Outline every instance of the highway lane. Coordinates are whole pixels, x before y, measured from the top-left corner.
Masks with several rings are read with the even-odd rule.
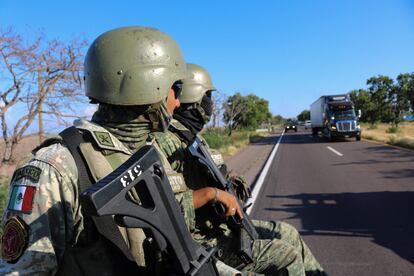
[[[285,133],[251,214],[253,218],[281,220],[288,222],[297,227],[313,251],[330,275],[414,275],[414,152],[362,141],[356,142],[352,140],[329,143],[322,138],[314,138],[307,132]]]

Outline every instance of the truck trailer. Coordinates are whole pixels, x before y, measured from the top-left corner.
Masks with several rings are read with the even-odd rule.
[[[348,94],[342,94],[338,95],[328,95],[322,96],[312,104],[310,110],[312,134],[316,136],[320,130],[323,136],[327,137],[330,141],[337,137],[342,137],[346,138],[351,137],[355,137],[358,142],[361,138],[361,129],[358,120],[361,115],[361,110],[356,114],[354,106]]]

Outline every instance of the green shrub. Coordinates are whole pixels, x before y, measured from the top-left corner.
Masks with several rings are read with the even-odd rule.
[[[224,129],[220,128],[213,128],[211,129],[207,129],[204,133],[203,131],[202,135],[206,140],[210,147],[217,149],[224,148],[234,144],[240,141],[249,139],[250,133],[249,131],[233,131],[233,134],[230,136],[228,136],[228,132]]]
[[[395,126],[391,126],[393,127],[389,127],[386,131],[386,133],[397,133],[401,131],[400,128],[399,128]]]

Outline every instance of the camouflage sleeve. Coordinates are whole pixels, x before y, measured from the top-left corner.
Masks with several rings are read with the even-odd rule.
[[[166,173],[171,186],[177,200],[180,205],[181,209],[187,225],[190,231],[195,230],[195,211],[193,203],[193,190],[189,189],[185,182],[183,174],[175,171],[170,164],[171,160],[167,160],[167,155],[165,152],[165,148],[159,143],[163,141],[158,139],[153,144],[156,148],[159,154]]]
[[[77,172],[75,163],[68,150],[60,144],[55,144],[38,150],[31,160],[15,171],[9,189],[9,200],[2,218],[3,235],[1,247],[2,259],[0,263],[0,275],[52,275],[56,273],[59,260],[63,255],[66,244],[73,238],[74,212],[80,211],[73,207],[78,206],[77,197]]]
[[[187,190],[187,191],[175,194],[176,198],[180,204],[183,215],[189,230],[191,233],[195,228],[195,211],[193,203],[193,191],[191,190]]]
[[[168,163],[164,163],[166,162],[162,156],[160,160],[164,160],[163,163],[165,171],[168,177],[171,186],[177,200],[180,205],[181,209],[187,225],[190,231],[195,230],[195,211],[193,203],[193,190],[189,189],[186,184],[183,175],[172,170]]]
[[[169,131],[165,132],[160,132],[152,133],[162,153],[164,154],[173,170],[178,171],[182,171],[183,167],[182,167],[185,156],[185,146],[175,134]]]

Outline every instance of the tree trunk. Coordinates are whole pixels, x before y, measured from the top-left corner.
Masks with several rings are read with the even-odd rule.
[[[9,164],[11,160],[12,152],[12,142],[10,141],[4,141],[4,145],[5,145],[3,152],[3,155],[1,163],[4,164]]]

